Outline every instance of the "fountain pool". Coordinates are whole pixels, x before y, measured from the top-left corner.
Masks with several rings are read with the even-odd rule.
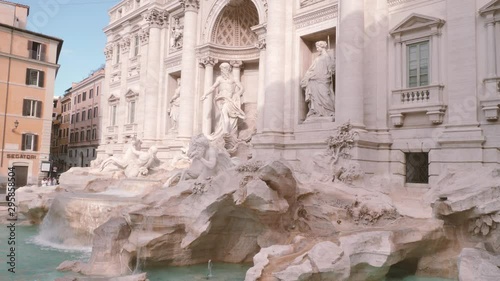
[[[3,243],[0,246],[0,276],[2,281],[52,281],[59,277],[67,276],[69,274],[56,271],[55,269],[62,261],[69,260],[76,260],[87,261],[90,256],[89,248],[73,249],[58,248],[54,245],[46,243],[38,239],[38,226],[16,226],[16,274],[7,274],[6,256],[9,250],[5,241],[7,241],[7,231],[0,231],[0,239]],[[192,266],[176,267],[162,267],[148,268],[146,263],[146,270],[150,281],[188,281],[207,280],[208,269],[206,264],[201,264]],[[250,268],[251,264],[230,264],[212,263],[212,273],[213,277],[209,280],[226,281],[243,281],[245,276],[246,271]],[[387,281],[452,281],[447,279],[407,276],[407,277],[395,279],[393,278],[385,280]]]

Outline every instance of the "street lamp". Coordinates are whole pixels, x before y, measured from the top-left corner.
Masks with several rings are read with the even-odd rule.
[[[17,129],[19,125],[19,121],[17,120],[15,120],[14,124],[14,128],[12,130],[13,132]]]

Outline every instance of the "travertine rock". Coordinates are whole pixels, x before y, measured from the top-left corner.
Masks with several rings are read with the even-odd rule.
[[[468,248],[464,248],[460,254],[458,259],[459,275],[459,281],[475,281],[479,280],[484,281],[496,281],[500,280],[500,256],[489,253],[485,249]]]

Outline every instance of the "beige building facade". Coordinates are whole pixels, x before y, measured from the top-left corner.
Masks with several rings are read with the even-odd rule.
[[[45,174],[41,172],[42,163],[49,161],[54,89],[54,83],[59,66],[58,61],[63,42],[61,39],[25,30],[29,7],[0,0],[0,121],[2,125],[0,131],[1,148],[0,155],[0,184],[6,184],[8,168],[15,167],[17,185],[34,184]]]

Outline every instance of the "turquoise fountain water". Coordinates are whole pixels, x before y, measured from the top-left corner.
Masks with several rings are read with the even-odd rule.
[[[3,243],[0,246],[0,281],[52,281],[58,277],[67,276],[69,273],[62,273],[54,270],[62,261],[69,260],[77,260],[86,261],[90,258],[90,253],[87,248],[75,249],[66,249],[53,244],[49,244],[42,240],[38,239],[38,228],[34,226],[18,226],[16,229],[16,274],[7,274],[6,256],[8,252],[7,244]],[[251,264],[229,264],[213,263],[209,261],[207,269],[207,264],[201,264],[192,266],[176,267],[149,267],[145,264],[142,270],[147,272],[150,281],[198,281],[210,279],[220,281],[244,281],[246,271],[250,268]],[[385,281],[449,281],[448,279],[432,278],[426,278],[410,276],[388,279]],[[0,242],[7,241],[7,231],[0,231]]]

